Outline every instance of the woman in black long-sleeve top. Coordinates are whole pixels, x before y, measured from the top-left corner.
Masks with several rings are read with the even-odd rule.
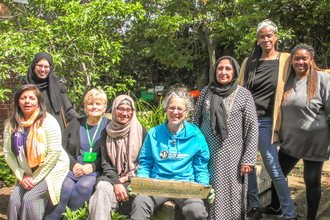
[[[80,117],[78,113],[74,109],[71,104],[67,96],[67,90],[63,83],[57,77],[54,72],[54,65],[52,56],[46,52],[41,52],[36,54],[34,58],[31,62],[28,72],[26,76],[26,84],[34,84],[40,91],[43,97],[46,107],[46,111],[55,117],[60,126],[62,135],[66,126],[66,120],[70,122],[74,119]]]
[[[101,131],[109,124],[110,120],[103,116],[107,105],[107,95],[101,90],[93,89],[87,93],[84,99],[85,110],[88,116],[80,119],[76,119],[69,124],[63,135],[62,142],[64,148],[69,155],[70,163],[70,170],[62,185],[61,191],[60,202],[56,209],[45,219],[60,219],[67,206],[73,211],[83,206],[88,201],[90,197],[97,178],[100,174],[102,170],[101,165],[100,138]]]

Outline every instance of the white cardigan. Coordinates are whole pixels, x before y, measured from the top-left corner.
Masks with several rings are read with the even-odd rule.
[[[37,169],[32,174],[34,184],[37,184],[44,179],[45,179],[48,187],[48,191],[52,202],[55,206],[59,201],[60,193],[62,184],[69,170],[69,158],[62,146],[62,137],[60,127],[58,123],[54,117],[50,113],[45,113],[47,114],[42,124],[44,141],[46,147],[45,152],[45,162],[39,165]],[[22,181],[23,176],[26,171],[21,167],[11,149],[11,136],[12,134],[9,123],[7,123],[4,130],[4,153],[5,159],[7,163],[10,167],[19,181]]]

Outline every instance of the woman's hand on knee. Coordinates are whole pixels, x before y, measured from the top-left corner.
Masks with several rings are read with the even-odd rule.
[[[24,175],[22,181],[22,185],[24,189],[29,190],[33,188],[34,187],[33,178],[31,175]]]
[[[83,166],[79,163],[77,163],[73,166],[72,171],[73,173],[76,178],[79,178],[81,175],[81,170],[79,170],[77,169]]]
[[[129,200],[129,197],[124,186],[121,184],[114,184],[113,187],[114,185],[114,189],[116,196],[117,201],[122,201],[124,202]]]
[[[87,175],[93,172],[93,168],[91,164],[88,164],[82,165],[78,163],[77,162],[73,168],[73,172],[76,178],[82,177],[83,175]]]
[[[82,166],[78,169],[81,169],[83,173],[83,175],[87,175],[93,172],[93,166],[90,164],[86,164]]]

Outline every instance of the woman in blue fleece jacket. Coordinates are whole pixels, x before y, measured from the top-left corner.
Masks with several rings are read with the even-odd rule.
[[[209,175],[207,167],[209,159],[209,152],[207,144],[204,137],[196,125],[186,122],[185,120],[192,106],[191,96],[184,88],[177,88],[170,91],[164,101],[164,110],[166,110],[168,120],[163,124],[152,128],[148,133],[141,150],[139,158],[140,165],[138,171],[137,176],[157,179],[168,180],[188,181],[200,183],[205,185],[209,185]],[[166,202],[170,198],[160,197],[153,197],[140,194],[134,199],[132,207],[131,219],[135,220],[142,219],[149,219],[152,214],[154,209]],[[208,215],[202,199],[172,199],[177,203],[186,219],[192,220],[197,219],[206,219]]]

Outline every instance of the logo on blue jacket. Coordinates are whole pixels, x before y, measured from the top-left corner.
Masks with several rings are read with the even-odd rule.
[[[168,151],[164,150],[163,149],[160,153],[160,158],[163,159],[167,159],[169,154]]]

